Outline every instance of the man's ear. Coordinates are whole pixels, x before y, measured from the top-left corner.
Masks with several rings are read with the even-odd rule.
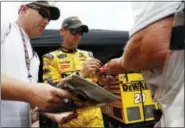
[[[60,30],[60,35],[63,36],[65,32],[64,28],[62,27]]]
[[[18,14],[22,12],[25,12],[27,8],[27,6],[25,5],[21,5],[19,9]]]

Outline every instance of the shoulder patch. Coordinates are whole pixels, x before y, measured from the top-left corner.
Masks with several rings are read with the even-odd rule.
[[[54,59],[54,56],[52,54],[48,53],[49,54],[46,54],[42,57],[45,57],[52,60]]]
[[[93,53],[90,51],[89,50],[88,55],[91,57],[93,57]]]

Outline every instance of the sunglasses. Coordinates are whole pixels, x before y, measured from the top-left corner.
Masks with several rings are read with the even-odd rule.
[[[75,35],[80,34],[78,35],[83,36],[83,32],[82,28],[78,27],[80,28],[71,29],[73,28],[66,27],[65,29],[71,31],[69,32],[73,35]]]
[[[51,18],[51,17],[47,10],[47,9],[34,5],[25,5],[28,7],[37,11],[38,11],[38,13],[45,19],[46,17],[49,21]]]

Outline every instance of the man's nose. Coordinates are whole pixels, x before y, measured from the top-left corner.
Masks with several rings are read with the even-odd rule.
[[[80,38],[82,36],[78,33],[73,36],[76,38]]]

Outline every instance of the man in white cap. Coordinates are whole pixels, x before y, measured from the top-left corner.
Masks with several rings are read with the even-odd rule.
[[[43,110],[54,108],[61,105],[64,97],[69,97],[69,94],[63,90],[55,88],[48,84],[36,83],[38,79],[38,71],[40,62],[38,57],[36,53],[32,48],[30,42],[30,38],[38,36],[44,31],[45,27],[49,24],[50,20],[56,20],[60,17],[60,12],[58,8],[51,5],[46,1],[38,1],[27,4],[22,4],[18,12],[19,15],[17,21],[14,23],[8,23],[4,25],[1,25],[1,81],[2,79],[1,88],[1,94],[2,98],[1,103],[1,127],[30,127],[30,112],[29,114],[30,104],[38,107]],[[56,116],[59,118],[51,118],[57,120],[55,121],[60,121],[61,116]]]

